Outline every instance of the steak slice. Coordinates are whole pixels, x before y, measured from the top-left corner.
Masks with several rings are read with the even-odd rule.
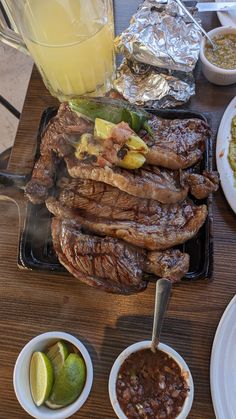
[[[151,252],[150,255],[143,250],[134,247],[116,239],[108,238],[104,238],[82,233],[79,226],[74,221],[62,220],[55,218],[52,221],[52,235],[54,247],[60,261],[66,268],[71,273],[78,279],[87,284],[111,293],[128,294],[139,292],[145,289],[147,285],[147,281],[143,275],[143,271],[156,274],[160,274],[165,273],[168,278],[172,278],[174,282],[180,279],[188,270],[188,256],[181,253],[175,250],[170,251],[165,255],[158,252]]]
[[[49,194],[49,191],[54,185],[55,178],[60,160],[66,156],[74,153],[73,142],[78,140],[83,132],[93,132],[93,123],[87,121],[79,117],[76,113],[71,111],[69,107],[66,103],[62,103],[59,108],[57,115],[50,120],[43,135],[40,147],[40,156],[35,164],[30,182],[26,186],[25,193],[32,203],[36,204],[43,203]]]
[[[126,192],[134,196],[142,198],[154,199],[162,203],[175,203],[183,200],[186,198],[188,191],[188,186],[184,184],[182,173],[181,171],[170,171],[153,166],[145,165],[141,168],[136,170],[128,170],[117,167],[106,167],[104,168],[96,166],[91,163],[87,163],[77,160],[74,156],[70,156],[65,159],[70,177],[75,178],[88,179],[102,182],[116,187],[122,191]]]
[[[218,190],[219,184],[219,176],[217,172],[211,171],[213,172],[204,171],[203,174],[187,173],[187,171],[184,175],[185,179],[185,182],[189,185],[190,191],[193,196],[198,199],[204,199],[208,197],[210,193],[215,192]]]
[[[145,266],[144,268],[146,272],[151,273],[157,276],[170,279],[174,282],[178,282],[182,278],[185,276],[189,269],[189,255],[185,253],[181,253],[178,249],[171,249],[166,251],[158,252],[156,251],[147,253],[147,258],[145,262]]]
[[[47,208],[56,216],[60,218],[74,219],[80,224],[88,228],[98,234],[119,238],[139,247],[143,247],[150,250],[155,250],[166,249],[186,241],[194,237],[205,221],[207,214],[207,208],[205,205],[197,206],[189,199],[177,204],[164,205],[152,200],[137,198],[109,185],[99,182],[95,182],[90,180],[74,179],[67,186],[62,189],[58,200],[51,197],[46,201]]]
[[[154,133],[153,138],[148,134],[141,135],[144,140],[147,144],[149,148],[149,152],[146,157],[149,164],[156,165],[171,169],[184,169],[192,166],[200,160],[205,149],[205,142],[210,139],[211,133],[208,124],[199,119],[173,119],[175,120],[161,119],[154,116],[149,123]]]
[[[127,294],[144,290],[148,283],[142,279],[142,270],[144,262],[144,254],[140,249],[136,249],[128,245],[127,246],[117,240],[106,238],[101,238],[89,235],[83,235],[74,222],[68,221],[62,221],[55,218],[52,221],[52,234],[54,247],[60,261],[66,268],[70,272],[79,279],[89,285],[94,286],[108,292]]]

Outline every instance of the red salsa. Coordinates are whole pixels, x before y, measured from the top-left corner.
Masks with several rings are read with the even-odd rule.
[[[116,386],[117,398],[121,408],[126,416],[130,419],[141,418],[146,419],[150,418],[167,419],[173,419],[177,417],[181,411],[189,390],[186,380],[186,373],[182,373],[181,369],[174,359],[162,351],[158,350],[154,354],[149,348],[132,353],[128,358],[126,358],[119,371]]]

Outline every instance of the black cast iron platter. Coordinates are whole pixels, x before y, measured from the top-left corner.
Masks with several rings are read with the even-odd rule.
[[[53,248],[50,229],[51,220],[51,216],[44,204],[40,205],[33,205],[28,202],[27,212],[24,229],[21,235],[19,243],[18,263],[21,267],[33,270],[37,270],[57,272],[66,272],[65,268],[59,262]],[[190,268],[184,280],[210,279],[212,275],[213,259],[212,213],[212,198],[211,196],[206,200],[195,202],[208,204],[208,216],[206,222],[195,237],[182,245],[178,246],[181,251],[186,252],[190,255]],[[158,116],[169,119],[199,118],[209,123],[208,117],[198,112],[187,110],[156,110],[158,111],[148,110]],[[39,151],[42,135],[48,123],[52,117],[56,115],[58,109],[52,108],[48,108],[43,112],[37,136],[38,145],[35,159],[39,158]],[[199,173],[204,170],[212,170],[212,141],[208,141],[206,149],[202,161],[194,167],[193,171]]]

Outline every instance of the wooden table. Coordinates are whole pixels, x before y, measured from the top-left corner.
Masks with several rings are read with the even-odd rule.
[[[14,394],[12,379],[14,364],[20,350],[33,336],[47,331],[56,330],[66,331],[78,337],[85,343],[92,357],[94,368],[94,382],[91,394],[86,404],[74,417],[84,419],[113,419],[115,415],[110,405],[107,388],[110,369],[117,355],[127,346],[137,341],[149,339],[151,335],[155,288],[152,283],[144,293],[127,297],[106,294],[82,284],[71,276],[18,270],[16,263],[18,240],[18,215],[16,206],[3,201],[0,205],[0,269],[1,273],[0,290],[0,363],[1,367],[0,382],[0,417],[6,419],[21,419],[29,417],[19,405]],[[236,229],[235,216],[227,204],[221,190],[214,197],[214,240],[215,256],[213,282],[201,281],[194,283],[183,283],[174,287],[170,304],[163,327],[162,340],[180,352],[189,365],[193,375],[195,386],[195,397],[193,406],[189,419],[210,419],[214,418],[209,385],[209,366],[212,343],[217,326],[224,309],[236,291],[235,271],[236,267]],[[9,163],[9,170],[18,173],[28,173],[31,169],[38,123],[43,109],[57,103],[48,93],[44,87],[38,72],[34,69],[32,75],[16,139]],[[204,79],[198,67],[197,74],[197,88],[196,95],[188,106],[192,109],[211,113],[214,132],[217,130],[223,111],[236,92],[236,86],[224,87],[213,86]],[[131,8],[135,9],[138,1],[118,0],[119,5],[119,30],[126,26],[131,12]],[[212,14],[206,14],[204,27],[208,30],[220,24]]]

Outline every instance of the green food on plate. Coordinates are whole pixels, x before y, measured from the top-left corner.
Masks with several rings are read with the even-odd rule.
[[[229,148],[228,157],[230,164],[231,167],[234,172],[235,180],[236,178],[236,115],[232,118],[231,127],[231,140],[229,144]]]

